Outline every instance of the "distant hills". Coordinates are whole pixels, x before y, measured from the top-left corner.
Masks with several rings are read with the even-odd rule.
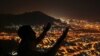
[[[30,25],[35,25],[39,24],[37,25],[46,24],[49,22],[51,23],[55,22],[59,22],[60,23],[62,22],[58,19],[52,18],[54,17],[49,16],[44,13],[39,11],[35,11],[35,12],[26,13],[17,15],[6,15],[8,14],[4,15],[5,14],[1,15],[0,16],[0,26],[4,26],[13,24],[16,25],[21,25],[19,24],[23,25],[27,25],[25,24]]]

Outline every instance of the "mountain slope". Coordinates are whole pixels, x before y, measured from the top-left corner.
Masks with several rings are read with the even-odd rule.
[[[56,19],[45,14],[39,11],[34,11],[36,12],[26,13],[18,15],[0,15],[0,17],[1,21],[0,19],[1,26],[10,25],[12,24],[17,25],[21,24],[22,25],[27,24],[31,25],[42,24],[47,24],[48,22],[53,23],[54,21],[58,22],[62,22],[58,19]]]

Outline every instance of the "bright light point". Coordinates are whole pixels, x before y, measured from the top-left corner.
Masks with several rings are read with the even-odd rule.
[[[59,19],[63,22],[66,21],[62,18]]]
[[[69,18],[67,21],[66,19],[67,24],[70,24],[69,20],[70,22]]]
[[[19,54],[15,51],[12,51],[10,54],[14,56]]]
[[[66,21],[64,18],[60,18],[60,20],[63,22],[67,22],[65,23],[70,24],[70,19],[66,19]]]

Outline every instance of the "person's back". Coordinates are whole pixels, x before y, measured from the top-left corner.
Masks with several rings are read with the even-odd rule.
[[[39,44],[40,40],[41,42],[42,40],[45,36],[48,30],[50,29],[51,25],[49,22],[45,28],[44,26],[44,29],[42,33],[41,33],[39,37],[38,36],[37,38],[35,33],[29,25],[25,25],[19,28],[18,33],[19,37],[22,39],[19,45],[18,52],[18,56],[34,56],[32,55],[37,56],[41,55],[41,53],[36,51],[35,50],[36,45]]]
[[[30,55],[32,51],[32,43],[35,39],[36,41],[36,38],[35,33],[29,25],[25,25],[21,27],[20,27],[18,31],[18,34],[21,39],[21,41],[19,45],[18,54],[18,56],[30,56]]]

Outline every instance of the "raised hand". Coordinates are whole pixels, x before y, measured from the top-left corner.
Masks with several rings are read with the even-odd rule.
[[[66,37],[69,29],[69,27],[65,27],[67,28],[63,31],[63,33],[56,43],[55,44],[45,55],[46,56],[55,56],[56,54],[56,53],[60,47],[60,46],[62,42]]]
[[[49,22],[45,28],[45,26],[43,27],[44,31],[48,31],[50,29],[51,25]]]
[[[47,31],[51,28],[51,24],[49,22],[46,27],[44,25],[43,29],[45,29],[43,31],[37,39],[36,42],[36,44],[39,44],[42,40],[42,38],[43,40],[46,35]]]

